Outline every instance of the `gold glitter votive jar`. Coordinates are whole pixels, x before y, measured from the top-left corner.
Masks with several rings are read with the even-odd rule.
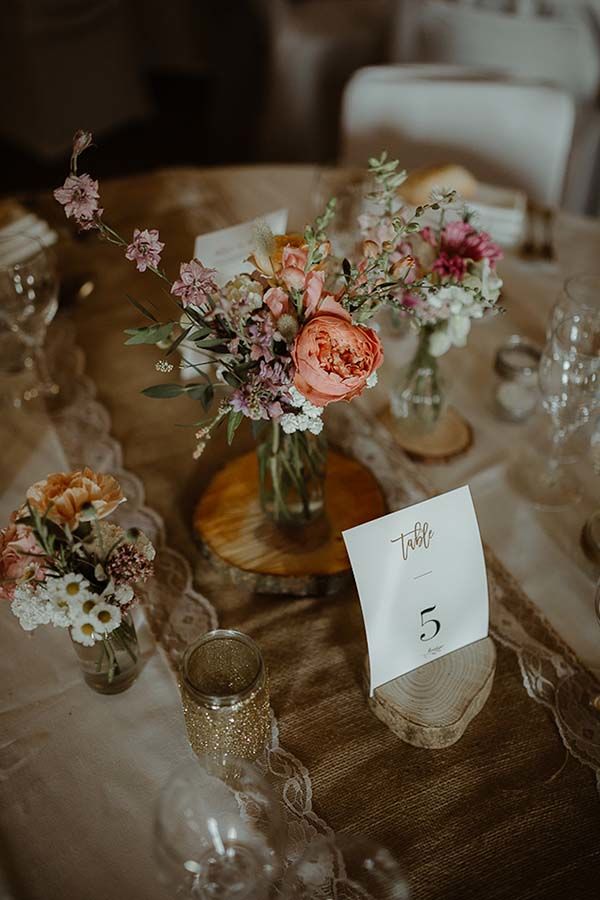
[[[261,652],[255,642],[245,634],[232,630],[219,629],[207,633],[185,650],[181,666],[181,686],[184,712],[190,745],[196,753],[220,757],[227,754],[250,760],[257,758],[268,743],[270,729],[270,714],[268,680]]]

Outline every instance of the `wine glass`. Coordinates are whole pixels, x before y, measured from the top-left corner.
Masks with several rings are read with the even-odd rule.
[[[161,881],[179,898],[194,898],[198,900],[266,900],[273,885],[281,874],[284,845],[284,830],[279,805],[267,782],[254,766],[245,761],[224,756],[219,759],[206,756],[185,764],[177,769],[161,792],[155,820],[155,852],[158,861]]]
[[[543,352],[539,369],[539,382],[543,408],[549,414],[551,422],[551,453],[543,462],[535,458],[528,461],[520,460],[512,473],[521,492],[539,508],[550,509],[568,506],[581,498],[580,490],[576,481],[563,465],[563,448],[570,436],[587,423],[600,402],[600,321],[595,317],[577,316],[563,319],[554,331]]]
[[[281,895],[284,900],[364,900],[409,900],[409,891],[407,883],[397,862],[386,848],[364,837],[339,834],[335,838],[320,836],[312,841],[301,856],[287,871],[282,884]]]
[[[583,317],[589,319],[600,319],[600,275],[580,273],[568,277],[563,286],[549,318],[547,328],[547,340],[551,339],[553,333],[565,318],[576,318]]]
[[[55,396],[60,390],[50,375],[44,350],[44,343],[48,326],[54,317],[58,307],[58,281],[54,252],[24,232],[22,243],[15,245],[22,248],[17,260],[8,262],[3,252],[0,267],[0,372],[7,380],[12,376],[28,372],[32,375],[25,390],[11,392],[12,405],[20,406],[23,400],[32,400],[40,396]],[[11,239],[11,246],[15,246],[14,235]],[[4,248],[0,239],[0,251]]]

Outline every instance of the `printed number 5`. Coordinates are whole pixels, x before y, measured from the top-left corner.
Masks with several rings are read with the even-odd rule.
[[[440,631],[441,625],[437,619],[431,618],[429,619],[425,618],[426,614],[434,612],[437,607],[433,606],[421,611],[421,626],[424,627],[428,625],[434,625],[434,631],[428,637],[426,632],[421,633],[420,638],[421,641],[429,641],[436,637]]]

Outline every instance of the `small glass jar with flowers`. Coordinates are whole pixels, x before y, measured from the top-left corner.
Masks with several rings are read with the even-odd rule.
[[[131,612],[137,601],[135,587],[153,574],[154,547],[143,533],[134,529],[126,530],[106,519],[125,499],[118,483],[112,476],[85,469],[76,472],[52,474],[27,490],[24,504],[11,515],[9,523],[0,533],[0,598],[8,600],[23,629],[29,631],[48,624],[68,630],[87,685],[101,693],[118,693],[128,688],[137,676],[139,668],[139,646]]]

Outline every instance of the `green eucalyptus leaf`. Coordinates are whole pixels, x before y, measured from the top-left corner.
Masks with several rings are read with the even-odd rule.
[[[164,384],[159,384],[146,388],[141,392],[146,396],[157,399],[167,399],[176,397],[186,392],[186,388],[179,384],[175,383],[168,383]]]
[[[240,411],[235,412],[233,411],[228,415],[227,430],[227,440],[229,445],[231,445],[236,431],[240,425],[244,417],[243,413]]]

